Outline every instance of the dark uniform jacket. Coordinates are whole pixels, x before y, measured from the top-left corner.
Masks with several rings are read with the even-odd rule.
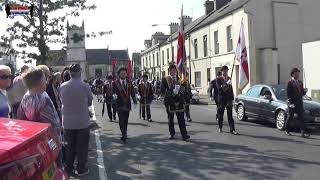
[[[170,112],[183,112],[185,109],[184,105],[185,103],[185,96],[184,98],[185,92],[185,85],[182,85],[180,83],[178,79],[175,83],[171,76],[166,76],[168,77],[163,78],[161,84],[161,94],[164,95],[164,105],[168,107]],[[175,87],[175,85],[181,85],[179,92],[176,96],[173,92],[173,91]]]
[[[287,84],[287,92],[288,100],[290,104],[295,104],[296,106],[298,105],[302,105],[303,101],[303,96],[307,93],[304,91],[303,84],[300,80],[295,80],[291,79]]]
[[[191,88],[189,83],[186,83],[185,86],[186,90],[185,88],[185,101],[186,105],[189,105],[192,98],[192,93]]]
[[[150,104],[152,102],[154,93],[153,90],[152,85],[148,82],[145,83],[148,85],[145,85],[142,81],[138,86],[138,91],[141,97],[140,102],[142,104]]]
[[[131,98],[134,102],[135,104],[137,103],[136,100],[134,89],[131,82],[128,80],[126,80],[126,85],[124,88],[120,80],[116,80],[113,84],[113,91],[118,97],[116,100],[116,108],[119,110],[130,111],[131,109]],[[131,97],[130,99],[130,95]]]
[[[104,93],[103,93],[107,104],[112,104],[114,103],[113,98],[113,82],[109,83],[111,82],[106,81],[106,83],[104,85],[103,89]]]
[[[216,83],[218,96],[217,101],[218,99],[218,103],[226,103],[234,100],[234,95],[232,85],[228,84],[227,85],[227,81],[231,79],[229,76],[226,80],[224,77],[222,77],[217,79],[216,78]]]
[[[218,101],[218,94],[217,83],[217,79],[215,79],[211,81],[210,84],[209,89],[209,93],[210,97],[213,97],[215,101]],[[214,92],[212,95],[212,90],[214,90]]]

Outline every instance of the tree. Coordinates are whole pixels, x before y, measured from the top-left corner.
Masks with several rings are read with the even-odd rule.
[[[50,59],[49,54],[49,47],[46,45],[49,43],[59,43],[66,44],[66,38],[64,35],[65,29],[65,22],[66,18],[71,16],[76,17],[80,16],[80,11],[87,10],[93,10],[97,7],[93,4],[91,5],[87,5],[86,0],[20,0],[19,2],[29,5],[34,5],[33,17],[29,16],[23,16],[25,22],[19,21],[15,21],[13,25],[7,28],[8,36],[4,35],[0,38],[6,43],[7,42],[14,41],[18,48],[14,49],[15,53],[22,55],[22,59],[26,62],[30,62],[32,60],[36,60],[38,64],[44,64]],[[112,32],[98,32],[97,34],[101,36],[111,33]],[[39,53],[30,52],[30,48],[36,48]],[[88,37],[95,37],[97,36],[95,32],[92,32]],[[67,12],[60,13],[61,10],[65,10]],[[84,38],[83,36],[78,38]]]

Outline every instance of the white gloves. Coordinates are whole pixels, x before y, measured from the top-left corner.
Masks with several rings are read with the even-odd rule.
[[[178,94],[180,89],[180,85],[175,85],[175,89],[174,87],[173,92],[176,96]]]
[[[117,100],[118,97],[117,94],[113,94],[113,100]]]

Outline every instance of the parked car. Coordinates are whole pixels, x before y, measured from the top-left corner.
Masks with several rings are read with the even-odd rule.
[[[191,98],[192,103],[198,104],[200,100],[199,91],[197,91],[193,85],[190,85],[191,89],[192,96],[192,100]]]
[[[237,96],[234,103],[234,107],[237,113],[237,118],[241,121],[247,120],[248,117],[265,120],[275,123],[276,127],[280,130],[284,130],[285,121],[288,116],[288,109],[287,96],[286,85],[255,85],[248,90],[245,94]],[[320,127],[320,103],[313,101],[309,96],[304,96],[303,102],[304,108],[304,120],[308,127],[313,127],[317,128]],[[298,122],[294,121],[293,122],[292,126],[296,126]],[[263,96],[266,94],[270,93],[271,91],[271,96]]]
[[[63,169],[59,167],[56,163],[60,149],[60,145],[58,140],[49,124],[3,118],[0,118],[0,180],[22,180],[26,179],[43,180],[61,180],[68,179],[68,177]]]

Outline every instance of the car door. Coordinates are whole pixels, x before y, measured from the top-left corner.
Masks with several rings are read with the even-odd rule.
[[[259,110],[262,120],[272,120],[274,119],[275,103],[275,98],[276,100],[274,93],[272,93],[272,89],[266,86],[263,86],[260,93],[260,97]],[[266,99],[265,100],[264,93],[266,91],[270,91],[272,95],[272,100]]]
[[[254,86],[250,88],[246,94],[244,102],[245,106],[246,114],[250,116],[253,116],[258,117],[259,115],[259,108],[258,106],[260,102],[260,98],[261,86]]]

